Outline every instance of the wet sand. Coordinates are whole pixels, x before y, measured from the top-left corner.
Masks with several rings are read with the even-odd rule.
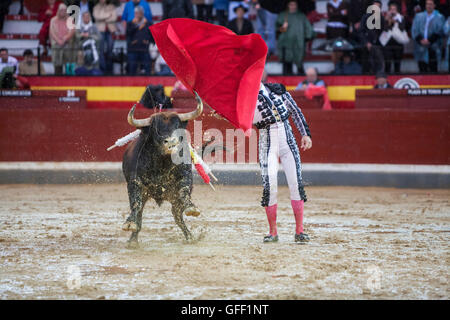
[[[263,245],[262,240],[268,229],[264,211],[260,205],[261,187],[218,186],[216,192],[203,185],[194,187],[193,199],[203,213],[198,217],[186,217],[187,224],[199,240],[188,244],[173,220],[168,203],[159,208],[152,200],[145,207],[139,249],[132,250],[125,248],[129,233],[122,231],[121,226],[128,213],[128,199],[125,184],[105,185],[0,185],[0,299],[449,299],[450,235],[450,190],[432,190],[340,187],[306,187],[309,201],[305,205],[305,229],[312,241],[305,245],[294,244],[294,220],[286,187],[279,187],[278,228],[280,243]]]

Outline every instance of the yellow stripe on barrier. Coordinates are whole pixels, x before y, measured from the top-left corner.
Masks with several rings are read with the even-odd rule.
[[[134,102],[139,100],[144,92],[145,87],[130,86],[128,87],[122,87],[114,86],[116,87],[107,86],[103,87],[93,86],[70,86],[72,87],[64,86],[41,86],[37,87],[31,87],[32,90],[87,90],[87,101],[124,101],[128,102],[132,101]]]
[[[41,86],[31,86],[32,90],[87,90],[87,101],[105,101],[134,102],[139,100],[144,92],[145,87],[135,86],[126,86],[124,87],[118,86]],[[330,101],[355,101],[355,89],[370,89],[374,86],[362,85],[360,86],[331,86],[327,87]],[[419,88],[450,88],[450,85],[423,85]],[[170,96],[174,86],[164,86],[165,95]],[[287,90],[294,90],[296,86],[286,86]]]

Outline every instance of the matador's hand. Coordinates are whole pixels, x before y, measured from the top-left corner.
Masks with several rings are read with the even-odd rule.
[[[310,137],[308,136],[302,136],[301,141],[301,148],[304,152],[312,147],[312,141]]]

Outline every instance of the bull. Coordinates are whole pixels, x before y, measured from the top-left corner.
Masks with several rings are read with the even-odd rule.
[[[128,145],[123,157],[122,169],[126,180],[131,212],[121,228],[126,231],[132,231],[128,242],[130,247],[136,247],[138,243],[138,235],[142,226],[142,215],[145,204],[150,199],[154,199],[159,206],[165,201],[171,203],[171,211],[176,223],[188,241],[194,238],[185,223],[183,216],[198,216],[200,211],[191,200],[191,194],[193,187],[192,163],[175,163],[172,159],[172,153],[182,150],[182,144],[188,142],[172,134],[178,129],[185,129],[189,121],[199,116],[203,110],[203,102],[196,92],[197,106],[196,110],[187,113],[165,112],[156,113],[145,119],[134,119],[135,105],[130,111],[128,115],[129,124],[142,130],[139,137]]]

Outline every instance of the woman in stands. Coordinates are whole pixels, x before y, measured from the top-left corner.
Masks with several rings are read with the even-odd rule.
[[[109,4],[107,0],[99,0],[98,4],[94,7],[93,12],[96,24],[101,36],[99,49],[100,55],[100,65],[103,72],[107,74],[113,74],[113,54],[114,42],[113,35],[117,32],[116,23],[117,19],[116,8],[113,4]]]
[[[397,41],[394,36],[391,36],[387,43],[383,46],[383,54],[385,61],[385,72],[390,74],[392,64],[394,67],[394,73],[400,73],[400,69],[401,61],[403,54],[403,44]],[[397,26],[400,31],[406,31],[406,23],[405,19],[399,12],[399,4],[394,1],[390,1],[388,6],[389,8],[385,15],[385,31],[391,31]]]

